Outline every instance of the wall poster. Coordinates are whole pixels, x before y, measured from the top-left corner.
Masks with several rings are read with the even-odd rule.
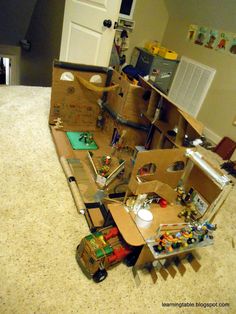
[[[203,47],[209,49],[219,52],[220,52],[232,55],[236,55],[236,33],[232,33],[223,31],[224,30],[219,30],[204,26],[200,26],[195,24],[190,24],[192,25],[189,25],[187,36],[187,40],[195,44]]]

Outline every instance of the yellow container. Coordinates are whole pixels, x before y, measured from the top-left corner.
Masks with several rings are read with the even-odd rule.
[[[158,49],[159,51],[160,43],[157,41],[148,41],[147,43],[146,41],[144,48],[146,49],[150,52],[156,54],[157,52],[154,53],[153,50],[157,51],[156,50]]]
[[[158,54],[159,55],[164,58],[167,59],[172,60],[176,60],[178,56],[178,55],[175,51],[169,50],[165,47],[160,47]]]
[[[156,46],[154,46],[150,48],[152,49],[149,51],[153,54],[157,55],[159,52],[159,50],[160,48]]]

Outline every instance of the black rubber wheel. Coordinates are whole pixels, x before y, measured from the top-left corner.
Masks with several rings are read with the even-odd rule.
[[[93,278],[94,282],[98,283],[101,282],[106,279],[107,275],[108,275],[106,270],[104,269],[99,269],[93,276]]]

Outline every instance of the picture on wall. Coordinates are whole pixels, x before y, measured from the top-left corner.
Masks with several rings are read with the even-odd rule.
[[[198,29],[198,25],[192,24],[189,26],[189,28],[187,36],[187,40],[192,41],[195,39],[195,35],[196,35]]]
[[[230,40],[229,47],[229,52],[232,54],[236,55],[236,33],[234,34],[232,34],[232,36]]]
[[[219,36],[217,40],[217,44],[215,49],[218,51],[225,52],[228,50],[227,47],[229,43],[230,38],[228,33],[221,31],[219,32]]]
[[[205,47],[210,49],[214,49],[216,46],[217,39],[218,35],[218,31],[213,29],[212,29],[208,31],[206,42],[204,46]]]
[[[236,33],[232,33],[223,31],[224,30],[219,30],[204,26],[199,26],[195,24],[190,24],[188,30],[187,36],[187,40],[192,42],[197,45],[219,52],[223,52],[223,53],[232,55],[236,55]]]
[[[206,41],[207,38],[208,28],[204,26],[200,26],[198,29],[194,43],[200,45],[204,45]]]

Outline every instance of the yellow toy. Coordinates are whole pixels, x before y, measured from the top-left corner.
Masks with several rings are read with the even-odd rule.
[[[178,186],[177,189],[177,202],[181,203],[181,201],[183,201],[185,199],[186,195],[184,188],[182,186]]]

